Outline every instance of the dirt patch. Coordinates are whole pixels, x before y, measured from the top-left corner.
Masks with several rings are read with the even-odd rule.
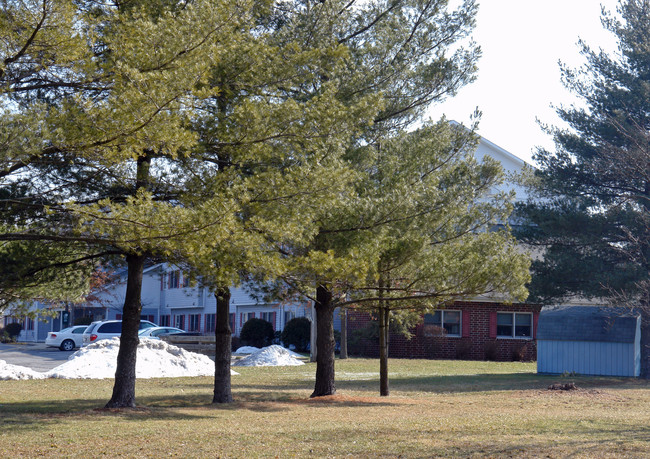
[[[556,383],[549,385],[547,389],[549,390],[553,390],[558,391],[558,390],[565,391],[578,390],[578,387],[572,382],[568,383]]]

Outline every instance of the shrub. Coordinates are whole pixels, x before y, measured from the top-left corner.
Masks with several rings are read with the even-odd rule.
[[[521,344],[523,345],[518,346],[512,350],[512,360],[515,361],[522,361],[520,362],[526,361],[526,357],[527,345],[525,344]]]
[[[485,355],[485,359],[489,361],[496,361],[498,358],[498,345],[496,341],[489,341],[485,343],[484,349]]]
[[[13,323],[7,324],[5,328],[5,332],[9,335],[9,339],[12,341],[15,341],[23,327],[21,323],[17,323],[15,322]]]
[[[471,352],[473,347],[471,341],[467,340],[462,340],[457,344],[456,351],[456,358],[463,360],[469,359],[471,356]]]
[[[349,334],[348,345],[348,353],[351,355],[357,355],[367,357],[374,357],[378,356],[378,344],[379,332],[378,321],[374,320],[370,320],[367,324],[360,328],[352,330]]]
[[[286,324],[281,337],[282,341],[285,346],[294,345],[297,351],[304,352],[307,350],[307,346],[310,342],[310,337],[311,323],[306,317],[298,317],[292,319]]]
[[[240,333],[240,338],[242,345],[253,346],[260,348],[270,345],[274,336],[274,331],[271,323],[262,319],[256,318],[251,318],[243,326]]]

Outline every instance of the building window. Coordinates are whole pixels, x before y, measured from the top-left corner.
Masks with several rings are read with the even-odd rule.
[[[168,273],[168,277],[167,288],[170,289],[175,289],[179,288],[180,280],[180,272],[179,270],[175,270]]]
[[[175,315],[174,318],[174,327],[182,329],[185,329],[185,316],[183,315]]]
[[[206,314],[205,317],[205,332],[208,333],[213,333],[215,332],[216,322],[216,314]]]
[[[254,318],[255,318],[255,313],[253,312],[249,312],[247,313],[242,313],[241,316],[241,321],[240,326],[243,326],[249,319]]]
[[[291,319],[295,318],[295,313],[292,311],[285,311],[284,314],[284,327]]]
[[[274,331],[276,328],[276,323],[275,325],[276,319],[276,312],[261,312],[260,314],[260,318],[272,324]]]
[[[439,335],[461,337],[461,311],[441,310],[435,312],[432,314],[425,314],[424,319],[424,325],[434,329],[431,334],[441,336]]]
[[[12,316],[5,316],[4,320],[5,324],[5,326],[11,323],[18,323],[22,322],[16,317]],[[23,323],[22,325],[24,325]]]
[[[186,331],[193,332],[199,332],[200,330],[200,314],[190,314],[189,317],[188,326],[188,330]]]
[[[232,335],[233,334],[235,333],[236,321],[236,314],[234,313],[230,313],[229,315],[229,319],[231,331]]]
[[[27,317],[26,319],[25,317],[25,321],[23,326],[24,330],[29,331],[33,331],[34,329],[34,320],[31,318]]]
[[[159,325],[163,327],[169,327],[170,325],[170,315],[161,315]]]
[[[505,338],[532,338],[532,313],[504,312],[499,312],[497,315],[497,336]]]
[[[141,315],[140,318],[140,320],[146,320],[152,322],[154,322],[154,315]]]

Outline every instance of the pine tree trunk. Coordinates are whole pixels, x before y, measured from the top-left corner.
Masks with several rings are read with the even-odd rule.
[[[650,380],[650,280],[646,280],[647,284],[641,285],[642,291],[640,303],[641,317],[641,347],[640,351],[641,355],[640,376]],[[644,265],[643,267],[646,272],[650,272],[650,266],[647,265],[650,263],[650,228],[646,219],[645,231],[641,250],[643,254]],[[644,193],[643,206],[646,216],[650,214],[650,181],[646,181]]]
[[[343,308],[341,315],[341,328],[340,341],[341,339],[340,348],[340,352],[339,359],[348,359],[347,336],[347,322],[348,312],[347,308]]]
[[[212,403],[230,403],[233,401],[231,389],[231,355],[232,357],[231,338],[232,332],[230,327],[229,312],[229,307],[231,294],[229,287],[221,287],[215,292],[216,302],[215,353],[215,363],[214,394]]]
[[[379,328],[380,374],[380,396],[389,396],[388,362],[388,345],[389,323],[389,316],[390,310],[387,308],[379,308]]]
[[[336,394],[335,383],[335,362],[334,355],[335,345],[333,321],[334,317],[334,308],[332,302],[332,295],[330,290],[323,286],[318,286],[316,294],[316,305],[315,303],[317,326],[317,336],[316,338],[318,351],[316,359],[317,363],[315,387],[311,397],[316,397]]]
[[[104,407],[109,408],[118,408],[135,407],[136,360],[139,341],[138,337],[141,309],[141,294],[144,264],[146,259],[146,255],[129,255],[126,257],[128,269],[126,290],[122,321],[122,327],[113,392],[110,400]]]

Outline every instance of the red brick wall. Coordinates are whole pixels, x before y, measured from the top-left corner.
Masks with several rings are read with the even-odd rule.
[[[499,303],[475,302],[457,302],[446,310],[461,310],[463,316],[469,314],[470,319],[469,336],[457,337],[433,336],[421,325],[411,331],[414,335],[410,340],[398,333],[391,333],[389,340],[389,357],[394,358],[464,359],[471,360],[497,360],[501,361],[524,360],[536,360],[536,340],[497,338],[490,338],[490,312],[534,312],[533,327],[536,327],[536,317],[541,307],[540,305],[518,304],[507,305]],[[351,309],[348,316],[348,350],[350,354],[371,357],[378,357],[379,353],[378,341],[377,337],[359,338],[359,331],[367,328],[374,319],[368,312]]]

